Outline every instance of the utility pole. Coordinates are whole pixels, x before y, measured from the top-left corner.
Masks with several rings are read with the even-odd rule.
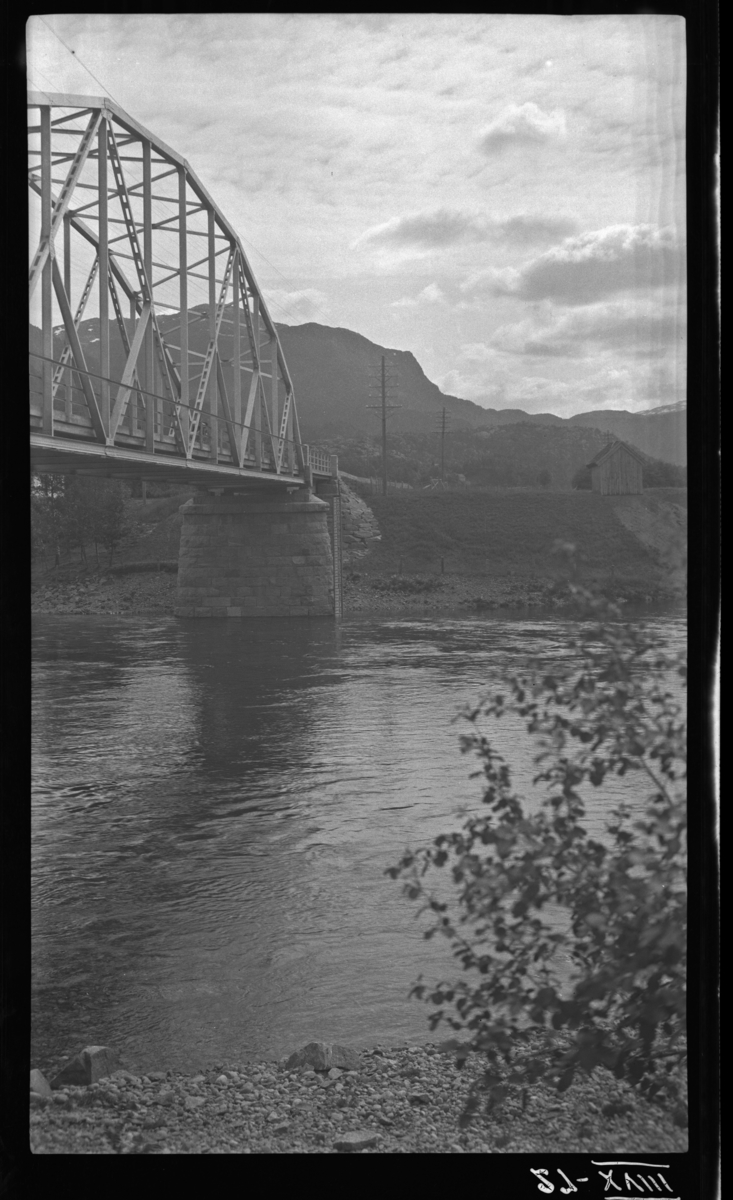
[[[387,413],[402,407],[401,405],[387,404],[389,386],[393,384],[394,376],[388,378],[385,358],[382,354],[381,360],[380,386],[381,398],[381,403],[376,405],[368,405],[367,408],[375,410],[381,410],[382,436],[382,494],[387,496]]]
[[[442,415],[437,432],[440,433],[441,439],[441,483],[444,488],[444,477],[445,471],[444,467],[445,451],[445,439],[447,415],[446,408],[442,407]]]

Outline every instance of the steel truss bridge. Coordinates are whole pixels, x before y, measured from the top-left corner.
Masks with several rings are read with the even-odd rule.
[[[107,98],[33,92],[29,97],[30,221],[37,243],[29,274],[31,306],[31,462],[32,470],[161,480],[227,490],[304,485],[335,470],[335,460],[302,444],[293,386],[274,324],[239,237],[185,160]]]

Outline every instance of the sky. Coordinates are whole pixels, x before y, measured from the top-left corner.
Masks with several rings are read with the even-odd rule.
[[[312,321],[353,330],[384,346],[410,351],[441,390],[490,407],[569,415],[608,407],[638,411],[685,400],[685,20],[657,14],[570,16],[469,14],[53,14],[28,20],[27,79],[32,90],[108,96],[186,159],[241,238],[274,319],[292,326]]]

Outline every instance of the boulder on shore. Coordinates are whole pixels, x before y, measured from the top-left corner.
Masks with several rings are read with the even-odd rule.
[[[40,1096],[48,1098],[52,1097],[52,1091],[51,1086],[41,1071],[37,1069],[33,1069],[30,1073],[30,1091]]]
[[[67,1085],[80,1086],[87,1086],[111,1074],[119,1068],[119,1057],[116,1051],[108,1047],[98,1046],[88,1046],[63,1067],[57,1075],[51,1082],[51,1089],[57,1089]]]
[[[319,1042],[311,1042],[291,1055],[286,1062],[286,1069],[294,1069],[308,1065],[317,1071],[328,1071],[335,1067],[346,1071],[353,1070],[359,1070],[361,1064],[358,1054],[351,1048],[342,1045]]]
[[[346,1152],[357,1152],[377,1145],[381,1139],[380,1134],[367,1130],[361,1130],[343,1134],[334,1143],[334,1147],[337,1151]]]

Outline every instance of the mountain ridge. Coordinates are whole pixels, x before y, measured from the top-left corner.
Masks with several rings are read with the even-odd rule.
[[[681,466],[686,464],[686,405],[668,404],[638,414],[622,409],[592,410],[565,418],[552,413],[529,413],[520,408],[506,409],[485,408],[473,401],[442,392],[428,377],[412,352],[383,347],[354,330],[308,322],[295,326],[275,324],[294,386],[301,433],[306,443],[341,436],[379,436],[381,415],[368,406],[378,402],[369,391],[383,354],[392,370],[399,372],[397,395],[392,400],[401,406],[390,414],[389,429],[404,433],[434,433],[444,407],[448,414],[448,429],[469,431],[518,424],[554,426],[590,426],[618,437],[654,458]],[[99,371],[99,318],[81,321],[78,332],[90,372]],[[110,322],[110,355],[112,376],[119,378],[126,358],[116,323]],[[189,348],[203,357],[208,343],[208,321],[200,320],[189,325]],[[227,386],[231,385],[230,335],[223,333],[221,358]],[[158,319],[163,336],[174,331],[181,318],[177,312]],[[39,329],[31,324],[31,350],[39,353],[41,340]],[[62,328],[54,332],[56,358],[67,341]],[[200,317],[208,311],[205,304],[188,310]],[[40,362],[32,358],[31,375],[39,375]]]
[[[451,428],[476,429],[521,423],[562,426],[575,425],[591,426],[625,440],[653,458],[679,465],[686,465],[686,404],[672,404],[638,413],[622,409],[591,410],[565,418],[553,413],[529,413],[520,408],[492,409],[442,392],[426,375],[413,353],[380,346],[354,331],[307,322],[299,326],[276,325],[295,386],[301,428],[307,419],[315,435],[378,433],[379,413],[370,414],[367,408],[369,377],[368,368],[379,365],[383,353],[389,365],[401,369],[397,398],[404,406],[391,414],[389,428],[401,432],[425,432],[436,427],[436,419],[445,406]],[[321,378],[326,378],[332,390],[330,403],[322,398]]]

